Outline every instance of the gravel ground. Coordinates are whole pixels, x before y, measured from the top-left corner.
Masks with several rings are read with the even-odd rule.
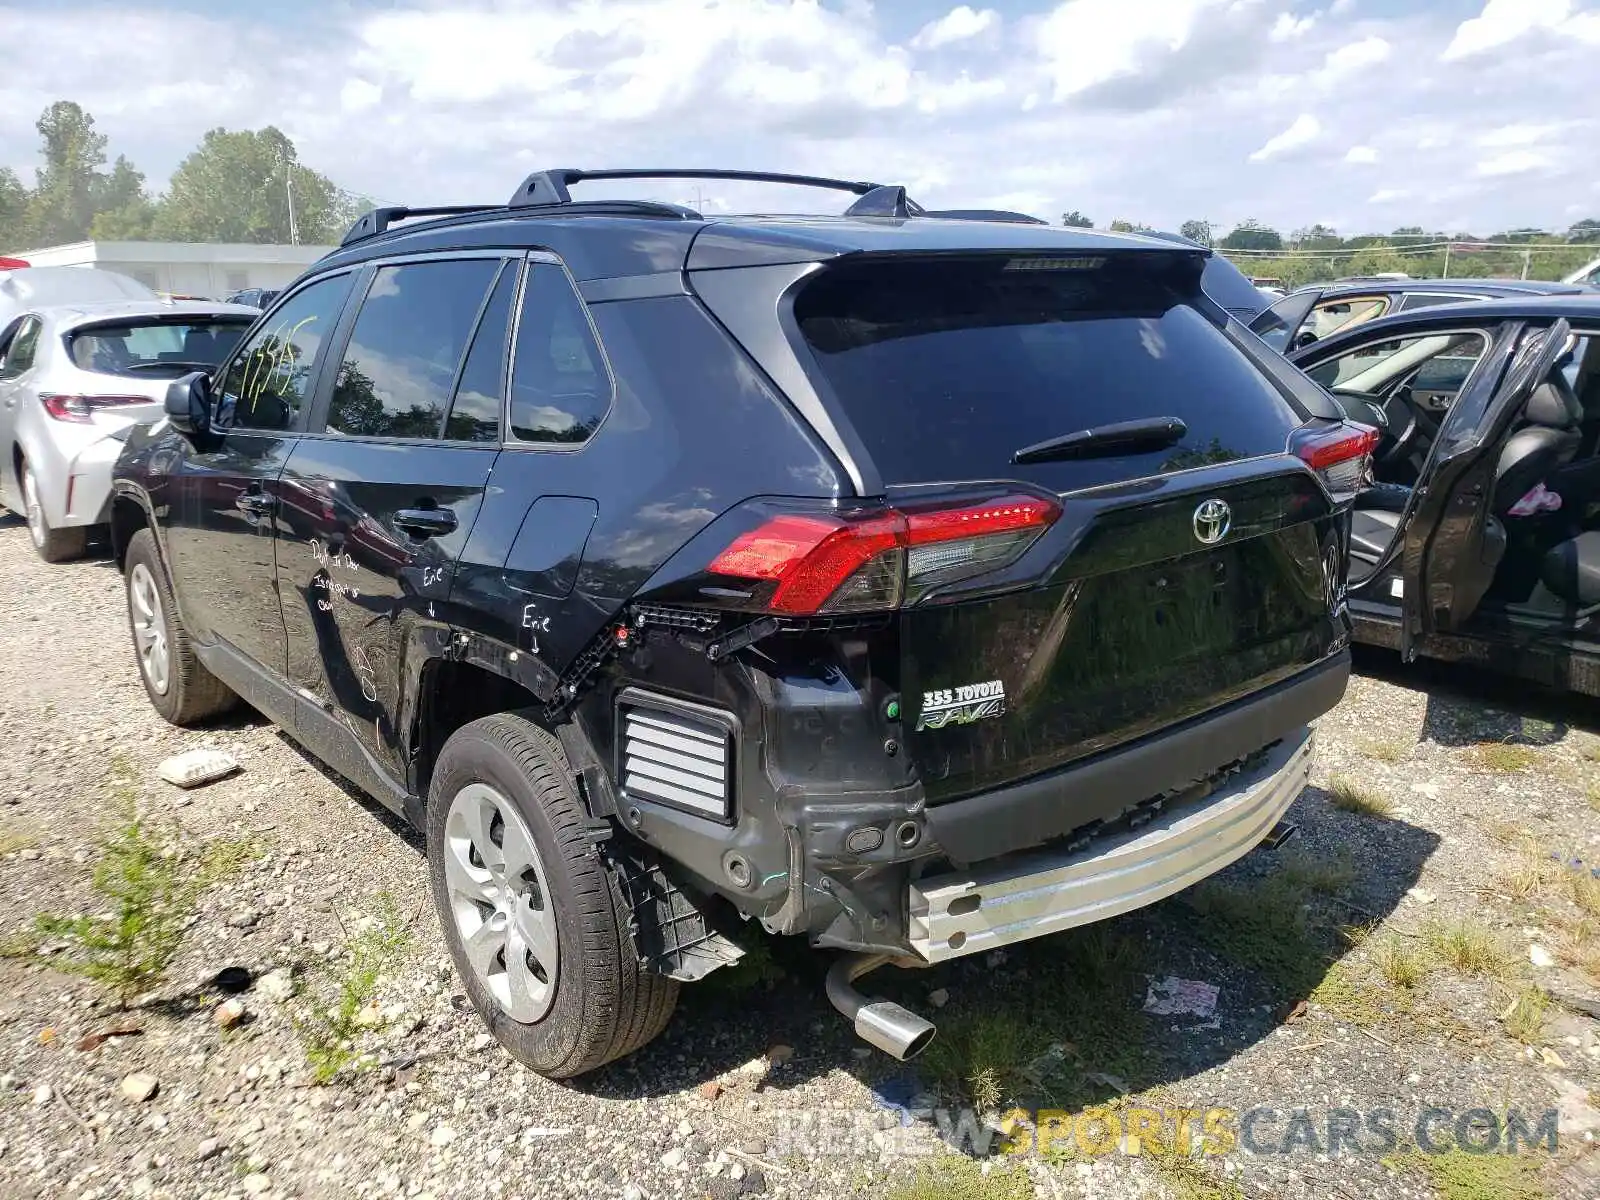
[[[1594,997],[1600,984],[1600,895],[1560,859],[1600,859],[1600,747],[1592,707],[1375,660],[1364,664],[1343,705],[1321,722],[1316,783],[1289,814],[1300,832],[1279,850],[1260,849],[1211,884],[1096,929],[921,973],[885,972],[876,988],[941,1019],[941,1039],[910,1070],[860,1046],[821,998],[819,961],[782,945],[735,978],[686,990],[668,1033],[632,1059],[565,1086],[542,1081],[502,1054],[467,1008],[438,937],[418,838],[308,759],[266,722],[248,716],[200,733],[170,729],[149,709],[134,671],[115,568],[101,559],[51,567],[35,559],[20,522],[2,518],[0,538],[0,937],[0,1190],[4,1196],[147,1197],[897,1196],[1464,1197],[1600,1195],[1600,1166],[1589,1153],[1600,1122],[1600,1024],[1543,996]],[[118,786],[187,847],[248,844],[237,869],[206,892],[163,986],[124,1013],[92,981],[60,971],[61,939],[27,949],[35,913],[99,912],[91,881],[101,839],[115,829]],[[1418,1114],[1433,1106],[1442,1143],[1467,1110],[1561,1115],[1555,1154],[1426,1156],[1409,1147]],[[1252,1140],[1228,1153],[1181,1158],[1164,1138],[1095,1147],[1107,1115],[1132,1127],[1135,1108],[1221,1110],[1225,1130],[1262,1105]],[[1101,1111],[1039,1152],[974,1161],[951,1148],[974,1100],[994,1122],[1009,1108]],[[353,986],[352,1063],[318,1084],[307,1056],[332,985]],[[160,760],[199,745],[228,750],[244,770],[193,793],[160,782]],[[1218,987],[1214,1014],[1155,1016],[1143,1011],[1149,981],[1170,975]],[[373,962],[373,987],[362,991],[348,956],[388,904],[407,937]],[[1330,1145],[1328,1123],[1390,1109],[1397,1138]],[[223,966],[247,967],[255,982],[226,1009],[215,976]],[[1344,811],[1325,788],[1361,796],[1387,813]],[[1011,1123],[1012,1149],[1033,1145],[1027,1123]],[[1534,1019],[1504,1019],[1520,996]]]

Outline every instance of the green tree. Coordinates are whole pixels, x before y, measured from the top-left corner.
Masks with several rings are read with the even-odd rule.
[[[299,163],[293,142],[279,130],[271,126],[258,131],[229,131],[219,127],[206,133],[199,148],[188,156],[174,172],[169,191],[155,213],[154,235],[167,240],[267,243],[284,242],[320,243],[335,240],[354,217],[350,201],[327,177]]]
[[[156,210],[154,203],[145,188],[145,178],[126,157],[119,155],[109,175],[100,177],[94,190],[95,214],[90,227],[90,236],[98,240],[140,240],[149,237]]]
[[[0,250],[24,250],[31,244],[28,221],[28,193],[11,168],[0,167]]]
[[[1252,218],[1244,220],[1222,239],[1220,244],[1223,248],[1231,250],[1251,250],[1275,251],[1283,249],[1283,239],[1277,231],[1264,225]]]
[[[1135,232],[1137,227],[1134,222],[1121,218],[1117,218],[1112,221],[1109,227],[1112,232],[1129,233]]]
[[[1073,210],[1063,214],[1062,223],[1065,227],[1084,228],[1093,228],[1092,220],[1077,210]]]
[[[1206,246],[1211,246],[1213,242],[1213,236],[1209,222],[1202,220],[1195,219],[1183,221],[1179,231],[1182,236]]]
[[[43,163],[39,169],[36,186],[29,197],[27,219],[31,237],[47,245],[87,239],[95,211],[96,195],[104,180],[97,170],[105,161],[106,137],[94,131],[94,119],[75,102],[62,100],[49,105],[35,125],[42,139]]]
[[[1600,242],[1600,219],[1588,218],[1577,222],[1570,227],[1566,236],[1569,241],[1580,243]]]
[[[1316,223],[1309,227],[1303,227],[1292,232],[1289,240],[1291,245],[1298,249],[1323,250],[1341,249],[1343,241],[1334,229],[1320,223]]]

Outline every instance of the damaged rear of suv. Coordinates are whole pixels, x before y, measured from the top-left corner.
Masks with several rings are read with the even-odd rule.
[[[304,713],[296,737],[427,829],[434,890],[454,958],[480,1014],[514,1054],[544,1074],[570,1077],[633,1050],[665,1027],[679,986],[739,958],[755,926],[839,952],[828,994],[869,1042],[903,1059],[927,1045],[933,1025],[897,1005],[861,997],[852,980],[881,964],[926,965],[1102,919],[1163,898],[1232,862],[1266,838],[1308,781],[1312,722],[1342,697],[1350,667],[1344,590],[1349,499],[1367,477],[1373,432],[1352,424],[1201,292],[1206,252],[1164,240],[1056,229],[998,214],[929,214],[892,187],[812,180],[862,196],[843,218],[715,218],[661,204],[571,201],[568,184],[631,173],[559,171],[533,175],[509,205],[387,229],[405,210],[374,213],[310,276],[354,268],[349,314],[329,323],[301,430],[336,480],[325,492],[297,480],[295,447],[275,488],[280,585],[287,539],[321,538],[317,563],[443,582],[440,597],[402,588],[393,606],[369,594],[360,628],[376,655],[341,643],[344,585],[321,587],[314,650],[297,649],[292,587],[283,587],[289,673],[314,656],[331,678],[348,656],[364,686],[329,689],[351,736],[376,737],[376,753],[339,748],[340,725]],[[505,374],[481,497],[455,509],[446,487],[398,513],[374,512],[357,445],[316,435],[375,298],[374,273],[468,246],[523,250],[506,287]],[[194,665],[273,713],[270,682],[244,674],[224,630],[184,626]],[[229,436],[208,426],[206,388],[192,381],[170,406],[189,441]],[[464,334],[440,414],[443,438],[480,343]],[[138,496],[151,441],[124,456],[125,496]],[[151,572],[125,518],[118,553]],[[499,284],[488,282],[475,328],[492,319]],[[342,491],[367,518],[338,517]]]

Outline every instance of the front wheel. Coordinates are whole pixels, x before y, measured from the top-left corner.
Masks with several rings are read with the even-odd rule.
[[[472,721],[452,735],[441,753],[430,788],[426,824],[431,885],[444,934],[465,990],[486,1026],[514,1057],[547,1078],[568,1078],[591,1071],[648,1043],[666,1027],[676,1002],[678,982],[642,969],[629,931],[630,910],[617,879],[588,835],[584,811],[559,741],[532,722],[510,713]]]
[[[22,468],[22,488],[24,504],[24,513],[30,536],[36,551],[45,562],[56,563],[66,561],[81,555],[86,547],[86,531],[83,527],[52,528],[45,515],[36,478],[31,465],[24,461]]]
[[[198,660],[178,615],[172,591],[150,529],[140,529],[130,539],[124,560],[129,624],[141,678],[153,708],[170,723],[181,726],[194,724],[233,708],[239,698]]]

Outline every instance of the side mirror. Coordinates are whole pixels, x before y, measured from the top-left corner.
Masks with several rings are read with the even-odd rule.
[[[182,433],[191,435],[209,432],[211,420],[211,398],[208,374],[196,371],[178,378],[169,385],[165,401],[166,415],[173,427]]]

